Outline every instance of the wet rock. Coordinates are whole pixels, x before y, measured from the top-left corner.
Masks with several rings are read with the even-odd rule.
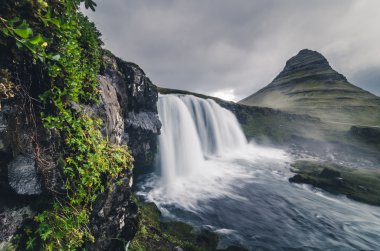
[[[306,183],[306,184],[310,183],[308,179],[302,178],[304,177],[299,174],[298,174],[294,175],[295,176],[289,178],[289,182],[294,183]]]
[[[337,178],[341,176],[340,172],[332,169],[326,168],[325,167],[319,175],[321,177],[329,179],[333,179]]]
[[[108,136],[109,141],[113,143],[120,144],[121,142],[122,136],[124,133],[124,120],[121,114],[121,108],[119,104],[115,87],[108,81],[106,77],[102,76],[99,76],[98,79],[101,92],[101,99],[102,101],[99,109],[100,111],[100,116],[105,123],[104,130],[104,134]]]
[[[0,224],[1,228],[0,235],[0,243],[2,242],[6,242],[10,241],[11,238],[22,225],[26,219],[31,219],[34,214],[34,213],[29,206],[24,206],[26,207],[16,208],[7,208],[3,209],[0,213]],[[2,250],[1,247],[0,250]]]
[[[380,141],[380,128],[373,127],[353,126],[350,129],[350,134],[357,138],[370,143],[379,143]]]
[[[11,161],[8,165],[8,176],[9,184],[14,190],[17,194],[22,195],[38,195],[42,193],[42,188],[39,176],[36,168],[35,161],[33,158],[21,155],[19,155]]]
[[[91,220],[90,226],[96,241],[87,245],[88,250],[123,250],[127,242],[133,238],[137,230],[137,206],[131,199],[131,190],[129,186],[130,181],[128,178],[124,178],[120,181],[122,184],[117,186],[116,183],[105,193],[99,196],[94,205]]]
[[[64,164],[65,150],[63,146],[63,140],[58,130],[44,128],[40,116],[39,104],[32,106],[23,99],[15,98],[2,103],[0,116],[0,243],[5,244],[23,223],[25,219],[30,218],[33,213],[25,213],[26,208],[34,208],[35,203],[44,208],[46,199],[57,193],[64,194],[64,178],[61,172]],[[109,53],[105,53],[103,73],[98,78],[100,91],[100,103],[85,105],[73,102],[68,104],[72,111],[98,117],[103,121],[102,132],[112,144],[127,144],[134,156],[136,169],[143,169],[148,166],[152,166],[156,150],[156,137],[160,132],[161,123],[158,118],[157,109],[158,92],[156,87],[136,64],[125,62]],[[88,250],[124,250],[125,246],[137,232],[137,205],[131,200],[132,172],[121,174],[116,180],[106,180],[109,182],[105,192],[100,194],[94,203],[89,225],[95,238],[95,243],[85,243]],[[32,81],[30,77],[33,73],[25,70],[26,81]],[[40,86],[35,83],[24,82],[28,87]],[[29,90],[25,92],[33,91],[37,98],[41,90]],[[13,73],[25,72],[15,69]]]
[[[140,112],[138,113],[130,112],[125,122],[127,128],[138,129],[149,131],[153,133],[153,134],[157,134],[158,133],[161,126],[161,123],[157,116],[157,114],[153,112]]]
[[[112,142],[116,144],[127,144],[135,160],[135,171],[152,165],[154,156],[156,152],[156,137],[160,131],[161,124],[158,118],[156,103],[158,99],[157,87],[153,85],[142,70],[136,64],[125,62],[106,51],[104,57],[104,68],[102,74],[98,78],[101,94],[101,101],[99,105],[88,108],[89,112],[98,116],[104,121],[103,134]],[[93,210],[90,219],[90,227],[95,238],[95,242],[86,244],[87,250],[123,250],[136,233],[138,224],[137,215],[137,205],[131,200],[132,173],[125,173],[121,179],[112,181],[106,192],[99,195],[93,206]]]
[[[157,108],[158,92],[157,88],[150,80],[139,66],[133,63],[124,61],[118,58],[106,51],[104,58],[105,66],[104,73],[104,78],[114,87],[117,94],[117,99],[120,106],[122,116],[124,120],[124,132],[122,138],[122,143],[128,145],[132,152],[135,160],[135,173],[144,173],[152,171],[154,159],[157,149],[157,136],[160,132],[161,124],[158,117]]]

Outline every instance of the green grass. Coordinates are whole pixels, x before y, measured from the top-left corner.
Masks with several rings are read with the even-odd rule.
[[[135,197],[135,200],[139,209],[139,228],[137,234],[131,243],[129,250],[135,251],[164,250],[170,250],[175,247],[178,246],[190,251],[198,251],[215,250],[217,244],[218,238],[215,234],[211,234],[211,241],[207,245],[197,242],[199,238],[198,234],[196,234],[190,225],[180,222],[162,222],[160,219],[160,212],[154,203],[143,202]]]
[[[337,80],[333,82],[315,79],[313,76],[326,74],[333,72],[332,70],[317,72],[312,70],[293,73],[274,81],[260,91],[239,102],[239,103],[252,106],[261,106],[274,108],[297,114],[307,114],[319,118],[325,122],[331,122],[346,123],[346,129],[353,125],[376,126],[380,126],[380,98],[345,81],[341,80]]]
[[[285,143],[295,136],[305,138],[309,138],[320,139],[321,137],[320,131],[318,127],[319,123],[311,121],[299,119],[297,120],[285,113],[281,113],[263,114],[255,113],[253,114],[247,114],[247,118],[246,122],[242,124],[243,131],[248,138],[254,138],[259,141],[263,141],[268,140],[274,143]]]
[[[180,247],[186,251],[210,251],[217,250],[218,238],[217,234],[204,230],[199,232],[194,230],[193,227],[185,223],[176,221],[172,222],[162,221],[160,213],[158,209],[154,203],[144,202],[136,197],[134,199],[138,206],[139,210],[138,216],[139,218],[139,226],[138,231],[131,243],[128,250],[135,251],[157,251],[161,250],[163,251],[172,250],[176,247]],[[239,247],[229,247],[231,248],[226,250],[246,251],[246,249]]]

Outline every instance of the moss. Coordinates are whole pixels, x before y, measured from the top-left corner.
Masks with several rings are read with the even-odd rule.
[[[193,236],[192,227],[184,223],[174,222],[176,223],[160,222],[160,212],[154,203],[143,202],[135,197],[135,199],[139,209],[139,229],[137,234],[132,241],[129,249],[133,251],[165,250],[170,250],[177,246],[181,246],[187,250],[206,250],[192,244],[189,240],[189,236]]]
[[[380,171],[375,169],[351,168],[346,167],[332,163],[325,162],[303,161],[298,161],[293,164],[294,169],[292,171],[298,174],[290,179],[291,182],[311,184],[312,185],[323,189],[334,194],[343,194],[355,200],[369,204],[380,206]],[[326,175],[326,171],[332,174],[338,172],[340,176],[334,175]]]
[[[144,202],[136,197],[134,199],[138,206],[139,210],[139,229],[137,234],[132,241],[128,249],[133,251],[168,250],[172,250],[176,247],[180,247],[187,251],[210,251],[217,250],[218,238],[217,234],[206,230],[199,231],[195,231],[193,227],[185,223],[176,221],[172,222],[163,221],[160,219],[161,215],[158,209],[154,203]],[[235,249],[237,250],[243,250],[245,249]],[[234,249],[227,249],[230,250],[236,250]]]
[[[93,9],[94,3],[90,0],[33,1],[23,0],[20,1],[6,1],[3,7],[0,19],[0,43],[15,55],[9,57],[12,61],[5,62],[6,66],[14,64],[18,60],[27,56],[33,59],[32,64],[39,64],[43,65],[41,72],[28,72],[30,80],[44,75],[48,76],[43,90],[39,89],[39,83],[30,82],[34,89],[39,90],[37,95],[40,102],[36,105],[38,119],[45,128],[59,131],[62,138],[63,156],[62,174],[64,178],[65,194],[55,193],[53,202],[47,209],[37,215],[33,227],[24,231],[25,235],[19,239],[27,241],[18,243],[18,249],[59,250],[75,250],[83,246],[86,241],[94,241],[89,225],[92,206],[98,194],[107,190],[108,184],[125,176],[132,168],[133,159],[126,146],[114,145],[108,142],[101,132],[102,123],[100,119],[92,116],[83,111],[83,107],[99,102],[99,94],[97,78],[101,63],[101,45],[100,34],[92,23],[79,12],[79,4],[84,1],[86,6]],[[1,71],[1,86],[7,78],[7,72]],[[8,87],[5,92],[1,90],[0,96],[12,96]],[[14,77],[20,86],[26,84]],[[14,76],[18,76],[18,72],[13,72]],[[9,50],[16,47],[16,50]]]

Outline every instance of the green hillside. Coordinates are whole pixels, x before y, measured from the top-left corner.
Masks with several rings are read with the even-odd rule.
[[[270,84],[254,94],[238,102],[245,105],[254,106],[268,107],[299,114],[307,114],[311,116],[320,118],[324,122],[330,125],[331,128],[338,128],[347,129],[353,125],[368,126],[380,126],[380,98],[368,92],[349,83],[345,77],[332,69],[327,60],[318,52],[305,49],[300,51],[297,55],[288,60],[284,69]]]

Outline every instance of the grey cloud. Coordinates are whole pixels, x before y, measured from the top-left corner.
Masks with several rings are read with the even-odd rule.
[[[350,80],[351,80],[351,82],[355,84],[356,83],[362,82],[361,86],[362,88],[371,92],[378,96],[380,96],[380,67],[371,67],[369,68],[355,73]]]
[[[98,7],[95,13],[85,11],[102,32],[106,47],[125,60],[132,61],[140,65],[155,83],[161,86],[188,90],[211,94],[217,91],[233,90],[238,99],[245,97],[269,83],[281,70],[285,64],[286,60],[304,48],[317,50],[324,54],[335,68],[364,88],[368,87],[368,78],[357,73],[369,67],[380,66],[380,48],[377,43],[380,39],[380,31],[377,27],[380,23],[380,16],[376,13],[380,6],[380,1],[330,0],[311,1],[297,0],[280,1],[270,0],[253,1],[249,0],[196,0],[192,1],[180,0],[156,0],[152,1],[136,0],[98,0]]]

